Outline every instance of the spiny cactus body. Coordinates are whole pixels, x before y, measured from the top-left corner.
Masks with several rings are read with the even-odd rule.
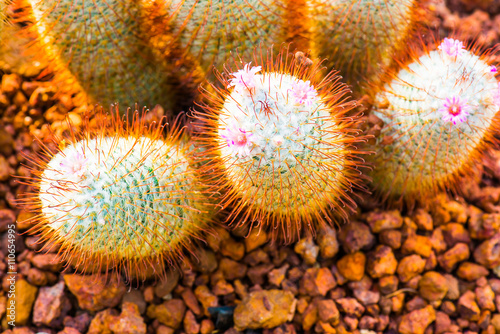
[[[38,213],[33,230],[42,234],[42,239],[60,244],[62,257],[83,271],[111,269],[123,273],[128,277],[144,278],[150,275],[164,275],[166,259],[173,264],[182,257],[181,251],[187,247],[192,247],[190,237],[199,235],[209,217],[204,194],[197,182],[198,176],[188,162],[189,152],[179,141],[180,130],[172,128],[168,138],[162,137],[163,126],[153,125],[148,128],[139,118],[124,125],[118,116],[113,116],[111,123],[94,131],[86,129],[81,136],[71,138],[68,144],[61,144],[56,152],[49,151],[36,163],[44,169],[36,172],[34,184],[39,190],[26,202],[36,201],[32,208]]]
[[[413,57],[408,65],[401,69],[376,97],[373,112],[385,123],[375,148],[379,151],[373,158],[374,165],[373,178],[374,185],[382,192],[396,198],[404,196],[408,199],[423,198],[439,189],[454,189],[458,177],[479,161],[478,157],[487,145],[491,144],[494,133],[498,127],[498,113],[500,102],[500,94],[496,78],[497,68],[489,65],[483,57],[477,55],[472,51],[466,50],[460,41],[446,38],[437,50],[428,52],[420,57]]]
[[[418,17],[417,10],[422,4],[423,0],[316,0],[311,2],[312,34],[312,50],[322,57],[327,57],[327,67],[339,70],[347,83],[354,86],[358,93],[367,91],[369,83],[376,84],[376,78],[386,68],[390,65],[393,54],[406,46],[406,42],[411,35]]]
[[[320,226],[333,222],[332,213],[343,214],[355,205],[348,193],[357,187],[359,162],[354,144],[360,141],[353,127],[355,120],[345,118],[344,114],[356,104],[347,100],[347,88],[332,75],[321,81],[317,80],[318,66],[307,69],[287,58],[288,54],[280,54],[274,63],[269,55],[266,61],[257,59],[232,72],[230,80],[221,80],[225,88],[209,98],[212,103],[196,116],[207,124],[201,131],[199,140],[211,179],[207,181],[215,186],[214,191],[222,194],[221,205],[230,209],[228,222],[236,226],[248,224],[272,229],[273,237],[290,241],[298,237],[302,229],[313,230],[315,222]]]

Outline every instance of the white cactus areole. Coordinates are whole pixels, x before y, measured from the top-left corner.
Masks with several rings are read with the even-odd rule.
[[[60,238],[91,252],[99,254],[120,254],[125,258],[140,258],[154,255],[167,247],[175,245],[181,234],[190,232],[192,219],[198,212],[194,207],[195,190],[190,179],[189,164],[180,149],[161,140],[154,140],[147,138],[104,137],[91,140],[84,140],[67,146],[53,157],[41,177],[39,197],[43,213],[49,226],[57,232]]]
[[[325,200],[330,201],[337,195],[340,187],[338,175],[344,167],[344,145],[336,132],[338,125],[310,82],[301,80],[291,75],[275,72],[261,73],[261,66],[252,67],[247,63],[242,70],[233,73],[228,87],[233,89],[227,97],[220,113],[217,130],[221,157],[226,174],[235,191],[242,198],[243,205],[254,206],[261,210],[285,215],[291,212],[297,214],[325,204]]]
[[[374,181],[376,186],[402,194],[405,190],[409,193],[426,191],[435,188],[442,188],[466,166],[474,162],[473,156],[481,146],[492,125],[500,105],[499,85],[495,77],[497,70],[475,54],[465,49],[463,43],[457,40],[446,38],[437,49],[424,55],[399,72],[395,78],[376,97],[373,113],[385,122],[377,144],[378,152],[375,157]]]

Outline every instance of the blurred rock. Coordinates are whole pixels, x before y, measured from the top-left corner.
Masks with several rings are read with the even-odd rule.
[[[362,279],[364,275],[365,270],[366,256],[361,252],[354,252],[356,253],[347,254],[338,261],[337,262],[337,268],[341,275],[345,277],[348,281],[358,281]]]
[[[182,322],[186,308],[184,302],[179,299],[173,299],[166,301],[159,305],[152,304],[147,307],[147,315],[148,317],[156,319],[161,323],[169,327],[174,329],[178,329]]]
[[[120,334],[147,334],[146,325],[143,318],[141,317],[138,306],[135,303],[125,302],[122,305],[122,310],[120,315],[116,316],[112,316],[109,324],[109,328],[113,333]]]
[[[436,313],[433,307],[429,305],[429,306],[421,309],[415,310],[407,314],[403,315],[400,323],[398,328],[400,333],[405,334],[424,334],[428,326],[434,321],[436,317]]]
[[[369,212],[366,216],[366,220],[371,229],[372,233],[379,233],[384,230],[395,229],[400,229],[403,223],[403,219],[401,216],[400,212],[396,210],[388,211],[382,211],[374,210],[376,211]]]
[[[373,278],[379,278],[386,275],[393,275],[396,271],[398,263],[390,247],[383,245],[378,245],[375,249],[375,251],[369,253],[367,263],[366,269],[369,275]]]
[[[307,237],[305,238],[301,238],[296,244],[294,248],[295,252],[301,256],[304,260],[306,264],[311,265],[313,265],[316,261],[319,252],[319,248],[314,242],[312,237]]]
[[[310,268],[306,270],[306,271],[300,283],[300,289],[301,293],[306,294],[312,296],[325,296],[327,292],[336,286],[336,282],[331,272],[328,268]]]
[[[64,290],[65,285],[62,281],[51,287],[41,287],[34,305],[33,322],[38,326],[46,325],[52,327],[59,327],[62,323],[63,319],[71,308],[71,304],[66,296],[65,297]]]
[[[369,227],[365,224],[354,221],[342,227],[338,235],[339,240],[341,245],[345,252],[349,253],[353,253],[362,250],[369,250],[375,243],[375,238],[371,232]]]

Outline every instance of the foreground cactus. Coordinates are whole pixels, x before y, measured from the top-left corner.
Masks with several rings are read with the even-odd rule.
[[[94,131],[87,125],[82,134],[62,141],[58,138],[54,138],[54,144],[59,144],[59,149],[52,151],[45,146],[45,154],[36,159],[35,165],[43,168],[39,171],[34,169],[35,179],[31,183],[39,190],[25,200],[37,214],[32,231],[41,234],[41,239],[61,246],[60,253],[63,259],[82,271],[100,271],[110,269],[124,273],[127,277],[144,279],[149,276],[161,276],[165,274],[165,260],[174,265],[182,258],[182,251],[193,247],[191,237],[197,237],[204,228],[209,216],[204,192],[197,182],[199,177],[189,164],[189,152],[180,140],[181,132],[175,126],[168,130],[170,134],[166,139],[162,134],[164,127],[157,124],[148,126],[135,115],[133,120],[124,123],[119,117],[117,109],[110,122],[105,115],[98,116],[100,124]]]
[[[345,114],[356,105],[347,96],[348,90],[333,73],[320,80],[318,65],[307,68],[291,59],[287,53],[277,55],[275,62],[269,54],[266,59],[256,59],[231,73],[229,80],[221,79],[224,88],[209,97],[210,103],[197,113],[197,118],[206,125],[200,128],[199,142],[207,168],[211,172],[208,180],[221,195],[221,206],[229,209],[228,222],[236,227],[246,224],[271,229],[273,237],[291,241],[297,238],[303,229],[314,231],[315,224],[321,226],[335,222],[338,214],[344,217],[355,205],[349,193],[358,188],[359,174],[358,167],[362,165],[355,144],[363,140],[355,129],[357,118],[346,118]]]
[[[414,56],[404,68],[400,70],[376,97],[373,111],[385,124],[375,147],[377,154],[372,158],[375,168],[372,175],[374,184],[382,194],[397,199],[404,197],[409,201],[426,197],[440,189],[454,190],[459,178],[469,172],[470,168],[479,162],[481,153],[494,142],[493,134],[498,130],[500,98],[499,86],[495,77],[497,68],[487,63],[486,56],[476,55],[477,50],[466,50],[462,42],[454,39],[445,39],[435,51],[428,51],[419,58]]]

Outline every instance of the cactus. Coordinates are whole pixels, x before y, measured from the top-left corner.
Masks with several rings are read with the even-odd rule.
[[[222,207],[229,208],[227,222],[237,228],[249,221],[258,226],[271,229],[273,238],[291,241],[297,238],[303,228],[313,232],[315,223],[319,226],[335,222],[337,217],[332,212],[344,217],[355,205],[349,193],[358,187],[359,175],[358,168],[362,163],[354,144],[363,140],[354,128],[357,118],[346,118],[345,114],[355,106],[355,102],[348,101],[348,90],[333,73],[320,80],[318,64],[307,68],[295,61],[290,61],[285,51],[273,59],[268,54],[266,60],[257,59],[230,73],[231,79],[220,79],[224,88],[217,90],[216,94],[206,96],[210,103],[195,113],[195,117],[205,124],[200,127],[197,140],[202,151],[210,176],[207,180],[221,196],[220,201]]]
[[[484,149],[493,142],[493,135],[498,127],[498,112],[500,104],[500,92],[495,76],[497,72],[496,67],[488,65],[486,55],[480,56],[475,54],[476,50],[467,50],[461,41],[446,38],[434,51],[427,51],[420,57],[413,56],[407,65],[401,69],[376,97],[372,112],[385,123],[376,144],[377,154],[372,158],[375,168],[372,175],[374,183],[381,193],[395,200],[404,198],[409,202],[427,197],[438,189],[457,190],[455,186],[459,177],[465,174],[477,162]]]
[[[356,93],[361,94],[368,92],[371,88],[378,85],[377,78],[387,68],[391,65],[391,60],[393,55],[404,48],[414,29],[417,21],[423,18],[417,13],[424,0],[317,0],[312,2],[310,17],[313,19],[311,32],[312,50],[322,57],[327,57],[326,67],[340,70],[345,82],[355,87]]]
[[[204,191],[197,182],[198,176],[189,163],[189,152],[181,140],[181,131],[173,125],[167,138],[162,135],[164,127],[157,124],[148,127],[136,114],[131,122],[124,122],[119,118],[117,108],[116,115],[112,115],[110,123],[103,114],[97,117],[99,125],[95,131],[87,124],[82,134],[62,141],[57,137],[53,141],[60,146],[55,152],[45,147],[45,155],[35,159],[35,166],[44,167],[41,171],[34,170],[35,178],[32,184],[38,190],[25,200],[37,214],[31,231],[41,234],[42,240],[60,245],[61,258],[84,272],[97,272],[109,269],[125,274],[129,278],[145,278],[149,276],[161,276],[165,274],[165,259],[172,264],[182,259],[182,250],[194,247],[189,238],[199,236],[210,217]]]

